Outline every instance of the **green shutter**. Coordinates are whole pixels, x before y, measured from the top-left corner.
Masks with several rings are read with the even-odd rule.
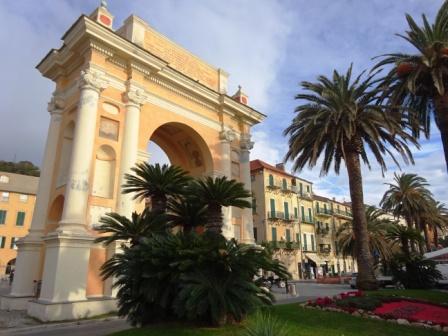
[[[275,199],[270,199],[270,204],[271,214],[271,218],[275,218]]]
[[[316,209],[318,213],[320,209],[319,207],[319,203],[317,201],[316,205]]]
[[[285,190],[287,189],[287,183],[286,179],[283,179],[282,182],[284,191]]]
[[[303,194],[303,187],[302,183],[299,183],[299,188],[300,194]]]
[[[308,213],[310,222],[312,222],[312,218],[313,220],[312,215],[312,209],[310,208],[308,208]]]
[[[285,215],[284,213],[285,219],[289,219],[289,206],[288,202],[284,202],[284,207]]]
[[[302,221],[306,220],[305,219],[305,213],[304,206],[301,206],[301,211]]]
[[[286,241],[289,242],[291,241],[291,236],[290,229],[286,229]]]
[[[0,210],[0,224],[5,224],[6,220],[6,216],[7,212],[6,210]]]
[[[0,236],[1,241],[0,246],[0,248],[4,248],[6,240],[6,237],[4,236]]]
[[[15,245],[16,238],[14,237],[12,237],[11,240],[10,245],[10,249],[14,249]]]
[[[273,175],[269,175],[269,186],[274,186],[274,180]]]
[[[21,212],[21,211],[17,213],[16,226],[23,226],[24,224],[25,214],[25,212]]]
[[[315,248],[314,235],[311,235],[311,247],[312,251],[315,251]]]
[[[294,207],[294,214],[296,220],[298,217],[298,211],[297,207]]]
[[[272,231],[272,241],[277,241],[277,232],[276,228],[272,228],[271,231],[272,229],[271,233]]]

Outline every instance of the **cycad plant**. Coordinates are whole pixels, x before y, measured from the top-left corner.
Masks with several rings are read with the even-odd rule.
[[[179,226],[183,228],[184,232],[188,232],[194,229],[194,228],[204,226],[206,222],[206,211],[207,209],[205,205],[195,201],[195,200],[188,196],[186,197],[174,197],[168,201],[167,210],[167,219],[171,227]]]
[[[206,177],[203,179],[194,181],[189,188],[189,194],[200,204],[206,205],[206,229],[217,234],[222,234],[223,221],[222,212],[222,207],[234,206],[240,208],[251,208],[252,206],[250,201],[251,193],[245,189],[244,184],[236,181],[227,179],[224,175],[223,177]]]
[[[429,22],[426,16],[422,15],[422,25],[418,25],[410,15],[405,15],[409,27],[404,35],[397,34],[411,44],[416,50],[415,54],[393,53],[380,56],[381,60],[376,64],[375,69],[391,66],[379,86],[384,90],[384,97],[389,103],[392,112],[405,112],[416,135],[420,134],[421,128],[428,137],[430,133],[430,126],[432,115],[440,131],[445,155],[445,159],[448,169],[448,93],[447,89],[448,69],[448,2],[444,1],[433,23]]]
[[[252,317],[250,319],[247,326],[246,325],[244,336],[287,336],[289,331],[285,323],[281,321],[276,317],[270,314],[269,312],[257,311],[257,313]]]
[[[130,193],[134,194],[134,199],[141,200],[151,198],[152,211],[156,213],[164,213],[166,210],[168,199],[173,196],[184,195],[186,187],[193,179],[182,168],[175,166],[170,166],[166,164],[162,165],[158,164],[152,165],[146,162],[142,162],[131,168],[132,174],[125,174],[126,183],[123,186],[123,193]]]
[[[285,130],[284,134],[289,137],[289,148],[285,159],[294,161],[293,170],[302,170],[305,166],[314,167],[322,157],[321,170],[321,175],[327,174],[333,166],[336,173],[340,172],[341,162],[345,162],[349,179],[350,194],[352,203],[354,236],[357,242],[356,246],[359,274],[357,278],[359,289],[372,289],[377,287],[373,271],[373,264],[369,246],[369,241],[366,216],[364,210],[364,202],[361,169],[362,162],[370,168],[370,152],[383,171],[386,169],[385,156],[389,154],[395,159],[392,153],[393,149],[400,154],[405,162],[412,161],[412,155],[408,147],[409,142],[416,145],[415,139],[403,129],[403,122],[384,112],[384,107],[379,104],[378,99],[379,92],[373,88],[375,83],[372,75],[365,78],[361,75],[352,79],[352,67],[344,74],[334,71],[332,79],[320,75],[316,82],[301,82],[304,92],[295,96],[301,103],[296,109],[297,114],[289,127]]]

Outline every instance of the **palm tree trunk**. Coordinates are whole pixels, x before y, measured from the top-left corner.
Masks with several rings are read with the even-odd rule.
[[[431,250],[431,239],[428,225],[426,223],[422,223],[423,225],[424,236],[425,238],[426,252],[432,251]]]
[[[438,249],[439,244],[438,235],[438,231],[436,226],[434,229],[434,238],[433,236],[435,247],[436,245],[436,249]]]
[[[155,195],[151,197],[151,209],[154,213],[161,214],[165,213],[166,212],[167,204],[167,200],[165,196],[157,196]]]
[[[358,268],[357,287],[362,290],[376,290],[378,287],[373,270],[373,265],[372,256],[369,247],[369,239],[367,227],[367,222],[363,197],[363,191],[361,169],[359,155],[357,152],[351,151],[346,153],[345,159],[349,180],[349,186],[352,205],[353,221],[353,227],[356,244],[356,249]]]
[[[209,205],[207,209],[207,214],[206,223],[205,225],[208,231],[218,234],[222,234],[223,219],[222,214],[222,207],[218,205],[216,206],[211,206]]]
[[[436,123],[440,131],[444,152],[446,165],[448,171],[448,91],[442,96],[436,95],[438,96],[434,97],[435,113],[435,117]]]

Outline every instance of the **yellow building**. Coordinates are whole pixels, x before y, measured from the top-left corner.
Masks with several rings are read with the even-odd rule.
[[[17,253],[17,248],[16,243],[18,239],[24,237],[28,232],[33,214],[36,195],[39,178],[37,177],[4,172],[0,172],[0,277],[7,275],[14,266]]]
[[[275,257],[283,262],[287,267],[294,279],[311,278],[347,273],[355,271],[355,266],[352,258],[343,258],[337,249],[336,238],[336,231],[342,223],[351,219],[350,206],[324,197],[314,195],[312,182],[300,178],[286,172],[282,163],[274,166],[260,160],[252,160],[251,165],[251,182],[253,198],[253,209],[254,235],[257,243],[273,242],[275,248]]]
[[[48,107],[51,117],[35,211],[29,235],[20,241],[14,280],[10,295],[1,298],[1,309],[27,309],[29,315],[44,321],[73,319],[107,313],[116,309],[115,291],[111,278],[103,282],[100,272],[100,266],[120,249],[120,243],[106,247],[93,243],[97,233],[94,229],[102,215],[113,211],[129,217],[134,210],[142,209],[144,204],[136,204],[131,195],[121,193],[124,176],[138,162],[151,160],[151,154],[146,151],[151,140],[164,150],[172,164],[180,166],[194,176],[226,176],[240,181],[250,190],[249,154],[253,144],[251,140],[251,127],[264,119],[264,115],[249,106],[247,95],[240,89],[234,94],[227,92],[228,73],[207,63],[159,33],[139,17],[131,15],[119,29],[113,29],[113,16],[103,3],[89,16],[82,15],[62,37],[63,43],[59,49],[52,49],[37,66],[42,75],[55,83],[55,91]],[[224,215],[223,235],[249,243],[254,241],[251,209],[226,208]],[[34,281],[41,283],[40,291],[35,290]]]

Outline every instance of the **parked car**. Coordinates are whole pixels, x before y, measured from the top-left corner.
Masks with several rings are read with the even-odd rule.
[[[392,276],[391,276],[380,275],[376,277],[376,279],[380,288],[385,288],[388,286],[393,286],[397,288],[399,288],[402,286],[394,281]],[[353,273],[351,278],[349,282],[349,284],[352,289],[356,289],[356,285],[357,277],[358,273]]]
[[[436,264],[436,267],[442,275],[442,279],[438,280],[438,285],[442,287],[447,287],[448,285],[448,248],[444,248],[436,251],[425,253],[424,256],[427,259],[433,260]]]

